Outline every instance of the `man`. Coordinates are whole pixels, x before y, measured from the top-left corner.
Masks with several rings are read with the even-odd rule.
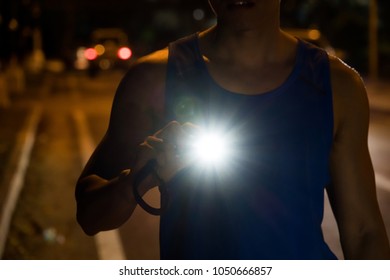
[[[334,259],[335,257],[323,240],[321,225],[323,210],[323,195],[325,186],[338,224],[344,256],[348,259],[390,259],[390,249],[376,198],[374,175],[367,146],[369,111],[365,88],[358,74],[337,59],[316,48],[281,31],[279,25],[280,2],[276,0],[255,0],[237,1],[209,0],[210,4],[217,16],[218,24],[210,29],[178,41],[163,49],[141,59],[132,67],[123,79],[115,96],[109,128],[104,138],[90,159],[77,184],[78,221],[87,234],[92,235],[100,231],[117,228],[129,218],[137,204],[133,194],[134,175],[151,159],[157,159],[156,175],[147,177],[140,187],[141,194],[164,181],[168,198],[166,211],[162,213],[160,227],[161,259]],[[188,144],[199,129],[221,129],[234,139],[234,155],[224,168],[200,166],[187,157]]]

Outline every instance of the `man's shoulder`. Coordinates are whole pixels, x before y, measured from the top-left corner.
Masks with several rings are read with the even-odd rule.
[[[131,66],[129,70],[130,74],[136,75],[140,75],[142,77],[154,76],[159,73],[162,74],[165,72],[168,59],[168,48],[163,48],[165,49],[158,50],[154,52],[144,56],[140,58]]]
[[[331,81],[332,83],[333,97],[336,102],[343,104],[343,107],[359,106],[367,104],[367,94],[364,82],[359,72],[341,60],[335,57],[330,56]]]
[[[166,64],[168,59],[168,48],[165,48],[158,50],[146,55],[142,57],[137,60],[136,65],[142,64],[151,65],[157,65]]]
[[[154,52],[139,58],[131,65],[127,72],[122,79],[120,86],[121,91],[130,92],[134,92],[141,91],[145,93],[150,92],[154,92],[158,88],[161,90],[165,83],[166,69],[168,58],[168,51],[166,48]]]
[[[355,69],[344,62],[340,59],[336,57],[330,55],[329,58],[330,64],[330,68],[332,80],[332,84],[334,89],[339,89],[341,90],[346,88],[352,89],[360,89],[363,85],[363,81],[361,75]]]
[[[366,89],[362,78],[356,70],[337,58],[330,56],[330,62],[331,76],[333,95],[334,113],[336,128],[343,127],[352,127],[357,124],[362,124],[367,121],[369,108]]]

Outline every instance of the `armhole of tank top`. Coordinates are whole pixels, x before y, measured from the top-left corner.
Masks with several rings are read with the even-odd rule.
[[[324,94],[325,105],[324,112],[327,116],[327,120],[329,117],[330,127],[330,132],[328,142],[330,146],[333,141],[334,127],[334,120],[333,97],[333,92],[331,76],[330,59],[329,54],[323,49],[317,47],[317,54],[319,57],[317,60],[319,73],[316,74],[317,83],[321,83],[320,85],[323,90]]]
[[[324,51],[323,57],[324,63],[324,70],[326,74],[325,89],[327,97],[328,95],[327,99],[329,103],[329,113],[331,120],[331,137],[330,141],[333,141],[334,135],[334,119],[333,92],[331,73],[330,60],[329,54]]]

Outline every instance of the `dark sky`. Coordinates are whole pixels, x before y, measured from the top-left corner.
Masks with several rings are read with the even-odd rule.
[[[0,53],[2,57],[7,56],[11,50],[25,52],[26,40],[22,36],[25,26],[40,26],[43,32],[45,52],[49,56],[60,56],[81,44],[86,44],[92,31],[99,27],[120,27],[127,32],[132,42],[153,48],[160,48],[169,41],[182,35],[202,29],[204,22],[195,22],[192,17],[192,11],[196,8],[202,8],[206,13],[206,18],[210,19],[212,15],[207,0],[45,0],[0,0]],[[368,11],[368,6],[357,5],[358,1],[283,0],[282,5],[282,23],[301,27],[318,26],[334,46],[348,51],[351,59],[365,63],[366,59]],[[378,0],[380,21],[379,30],[379,47],[381,54],[385,59],[390,57],[390,37],[388,36],[390,28],[390,1]],[[7,29],[8,21],[14,17],[20,19],[20,28],[15,32],[11,32]],[[31,18],[34,10],[34,3],[39,3],[41,7],[40,17]]]
[[[195,1],[169,0],[159,1],[147,0],[139,1],[129,0],[125,1],[121,0],[78,0],[46,0],[42,2],[42,8],[41,25],[45,36],[46,46],[52,46],[47,50],[49,55],[58,51],[63,52],[67,49],[72,48],[79,44],[83,44],[87,42],[90,34],[95,28],[108,27],[119,27],[125,30],[131,39],[137,42],[156,43],[156,48],[164,44],[159,37],[163,38],[167,41],[198,29],[200,23],[194,21],[192,17],[193,9],[200,8],[204,9],[208,18],[212,15],[207,0]]]
[[[45,55],[49,58],[62,58],[74,53],[77,47],[90,43],[90,35],[96,28],[115,27],[121,28],[127,33],[132,44],[139,45],[139,49],[146,52],[165,46],[167,42],[189,33],[201,29],[205,22],[198,22],[193,19],[192,13],[195,8],[203,8],[209,19],[212,13],[207,0],[66,0],[0,0],[0,60],[7,60],[13,54],[23,57],[29,54],[33,47],[32,31],[37,28],[41,30]],[[17,20],[17,28],[9,30],[9,22]]]

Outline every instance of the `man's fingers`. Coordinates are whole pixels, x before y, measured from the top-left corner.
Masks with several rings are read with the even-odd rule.
[[[166,142],[176,142],[176,139],[182,132],[181,124],[176,121],[172,121],[162,129],[157,132],[157,133],[153,135],[158,138],[162,139]]]
[[[161,150],[163,145],[164,145],[164,140],[155,136],[148,136],[145,140],[141,145],[142,146],[149,147],[147,148],[152,149],[158,151],[156,150]]]
[[[188,122],[185,122],[181,127],[185,133],[192,135],[194,135],[198,134],[202,131],[201,127],[192,123]]]
[[[153,135],[146,138],[143,144],[141,144],[140,151],[140,160],[137,162],[143,165],[150,159],[156,159],[158,164],[157,171],[160,177],[164,180],[169,180],[177,172],[190,164],[190,161],[188,157],[191,146],[196,135],[200,134],[201,128],[191,123],[186,123],[182,125],[174,120]]]

